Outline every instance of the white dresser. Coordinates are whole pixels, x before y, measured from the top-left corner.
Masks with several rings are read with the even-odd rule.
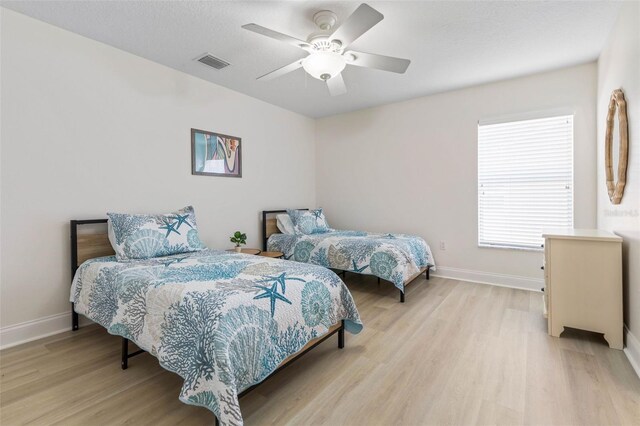
[[[580,329],[602,333],[611,348],[623,349],[622,266],[622,238],[608,231],[585,229],[551,229],[543,231],[544,245],[544,258],[543,265],[545,280],[545,313],[548,319],[548,333],[558,338],[565,327]]]

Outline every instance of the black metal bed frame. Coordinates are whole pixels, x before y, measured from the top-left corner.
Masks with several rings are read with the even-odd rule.
[[[426,280],[430,280],[430,272],[431,266],[427,266],[424,271]],[[400,296],[400,303],[405,303],[405,294],[406,293],[401,290],[399,290]],[[346,272],[350,272],[355,273],[355,272],[343,270],[338,273],[338,275],[342,275],[343,279],[343,281],[346,277]],[[404,284],[405,287],[416,279],[423,273],[421,272],[412,279]],[[379,285],[382,279],[379,277],[376,277],[378,283]]]
[[[267,251],[267,239],[268,241],[267,232],[267,215],[271,214],[286,213],[288,210],[266,210],[262,212],[262,221],[263,251]],[[432,266],[427,266],[424,271],[426,280],[430,280],[430,270]],[[405,304],[405,293],[401,290],[399,290],[400,296],[400,302]],[[342,275],[344,281],[346,277],[346,273],[353,271],[342,270],[338,272],[338,275]],[[421,272],[412,279],[405,284],[405,286],[419,277],[423,273]],[[378,284],[380,284],[382,278],[377,277]],[[306,209],[296,209],[299,210],[309,210],[308,208]]]
[[[81,225],[107,223],[107,219],[91,219],[89,220],[71,220],[70,223],[71,255],[71,278],[73,279],[78,268],[78,257],[77,236],[78,226]],[[75,331],[79,329],[79,318],[77,313],[74,308],[74,302],[71,303],[72,309],[72,330]]]
[[[262,233],[263,241],[262,248],[263,246],[263,251],[267,251],[267,239],[268,241],[267,232],[267,215],[272,214],[285,213],[288,211],[286,210],[264,210],[266,211],[262,211]],[[298,210],[310,210],[307,208],[303,209],[295,209]]]
[[[91,219],[87,220],[70,220],[70,227],[71,251],[71,277],[73,278],[78,268],[78,248],[77,244],[78,230],[78,226],[82,225],[107,223],[108,219]],[[144,353],[145,351],[141,349],[132,353],[129,353],[128,348],[128,339],[122,337],[121,348],[121,368],[124,370],[128,368],[128,359],[137,355]],[[79,328],[79,316],[75,309],[74,302],[71,303],[72,317],[72,330],[76,332]]]
[[[311,350],[332,336],[337,333],[338,335],[338,348],[343,350],[344,346],[344,341],[345,331],[344,320],[341,320],[341,326],[326,334],[321,337],[315,342],[310,346],[303,351],[298,353],[285,364],[279,367],[275,370],[261,382],[250,387],[242,391],[238,396],[240,398],[242,397],[267,380],[277,373],[285,368]]]
[[[310,346],[302,351],[296,354],[285,364],[280,366],[262,381],[242,391],[238,396],[239,399],[273,376],[277,373],[332,336],[337,333],[338,335],[338,348],[343,349],[345,342],[345,322],[342,320],[339,327],[321,337]],[[70,227],[71,251],[71,277],[73,278],[78,268],[78,245],[77,247],[78,225],[107,223],[107,219],[91,219],[89,220],[70,220]],[[121,337],[121,367],[124,371],[128,368],[128,362],[129,358],[145,353],[142,349],[129,353],[129,339]],[[79,315],[75,310],[74,303],[71,303],[72,313],[72,330],[76,332],[79,328]],[[263,231],[266,236],[266,222],[265,220],[264,231]],[[219,426],[219,422],[216,416],[215,424]]]
[[[247,388],[238,394],[238,400],[265,382],[294,362],[311,350],[338,332],[338,349],[344,349],[344,330],[345,332],[344,320],[342,320],[340,327],[326,334],[320,338],[310,346],[297,354],[287,362],[276,369],[268,376],[260,382]],[[219,426],[219,421],[217,417],[215,419],[215,426]]]

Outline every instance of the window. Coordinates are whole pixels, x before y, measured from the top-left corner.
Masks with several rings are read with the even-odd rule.
[[[478,221],[479,229],[478,242],[480,246],[528,249],[540,249],[542,242],[541,232],[545,228],[573,227],[573,114],[546,118],[478,125]]]

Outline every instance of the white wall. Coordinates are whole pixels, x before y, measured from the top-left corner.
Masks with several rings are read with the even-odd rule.
[[[541,256],[538,252],[483,248],[477,247],[477,121],[483,119],[540,111],[573,111],[575,115],[575,227],[594,227],[596,222],[595,208],[596,160],[595,144],[596,64],[592,63],[557,71],[440,94],[321,119],[317,123],[316,185],[318,205],[326,209],[331,227],[389,232],[406,232],[423,236],[431,246],[441,274],[539,289],[542,280]],[[439,250],[439,241],[446,242],[446,251]]]
[[[597,144],[597,219],[598,227],[613,231],[624,238],[623,247],[624,313],[625,323],[635,338],[635,351],[633,355],[640,369],[640,346],[637,339],[640,338],[640,3],[627,1],[621,10],[618,20],[598,61]],[[609,101],[612,91],[619,88],[624,91],[628,110],[629,150],[627,181],[622,202],[618,205],[612,205],[609,200],[605,183],[604,160],[604,146],[605,124]],[[634,345],[627,334],[627,346]],[[614,172],[617,176],[617,164]]]
[[[163,212],[194,204],[203,241],[213,248],[229,248],[228,236],[237,229],[249,233],[248,246],[259,245],[259,210],[288,206],[313,206],[315,202],[315,121],[10,11],[1,8],[1,84],[2,88],[1,171],[1,325],[5,331],[23,336],[26,331],[8,326],[53,315],[49,320],[68,327],[70,273],[68,220],[105,217],[105,211]],[[192,127],[240,136],[243,144],[243,178],[191,176],[190,131]],[[38,323],[42,331],[56,326]]]
[[[68,219],[102,217],[107,210],[139,212],[169,211],[187,204],[195,205],[203,238],[210,247],[226,248],[229,234],[239,228],[249,234],[249,245],[259,245],[259,211],[266,208],[322,205],[333,227],[421,234],[431,243],[441,274],[533,288],[541,284],[541,253],[477,247],[477,174],[476,125],[480,119],[547,111],[575,112],[575,226],[592,228],[596,223],[596,64],[591,64],[402,102],[323,119],[318,122],[1,8],[1,63],[0,228],[0,322],[2,339],[24,337],[26,328],[55,331],[68,327],[69,244]],[[191,176],[189,128],[195,127],[243,137],[243,179]],[[438,249],[439,241],[446,241],[446,252]]]

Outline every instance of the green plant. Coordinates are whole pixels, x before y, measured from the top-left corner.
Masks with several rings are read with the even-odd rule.
[[[236,247],[240,247],[242,245],[246,244],[247,235],[244,233],[239,232],[241,231],[236,231],[232,237],[230,239],[231,242],[236,244]]]

